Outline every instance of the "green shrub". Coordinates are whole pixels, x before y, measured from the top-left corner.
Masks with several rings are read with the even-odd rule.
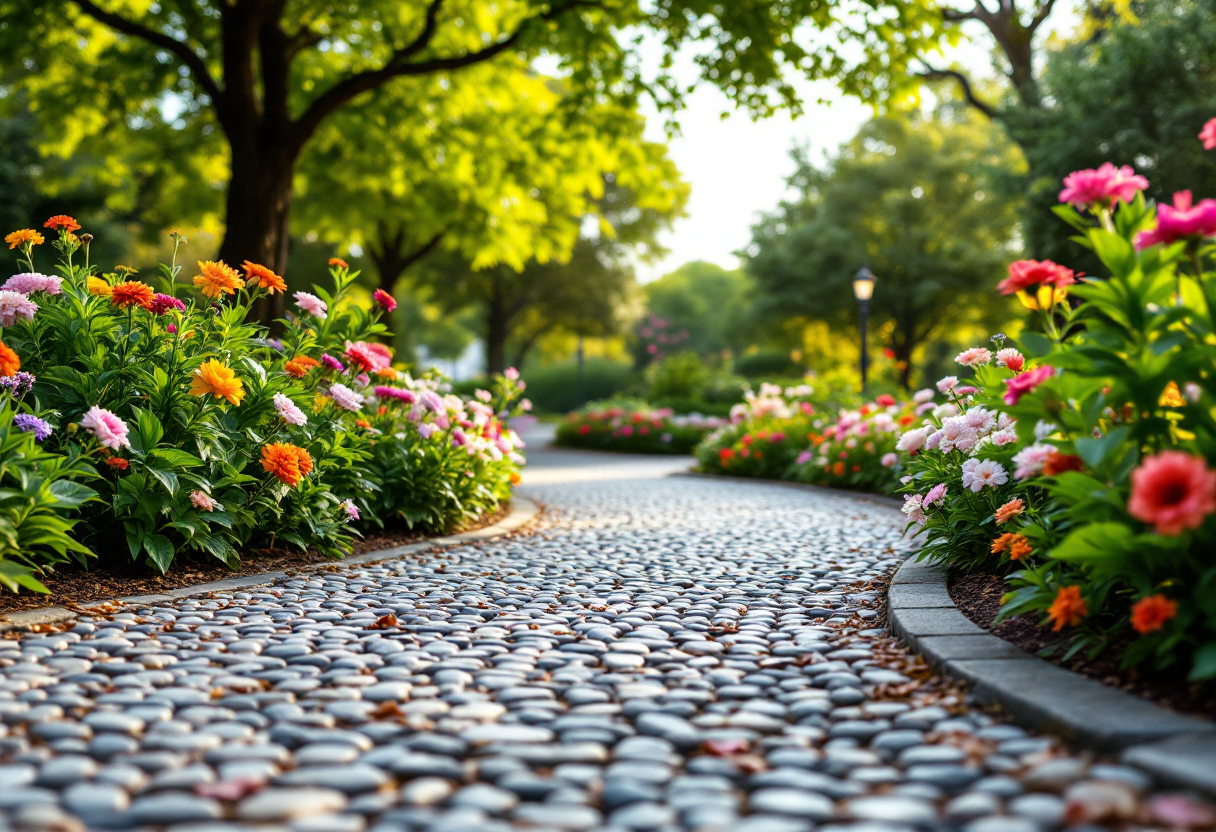
[[[764,377],[801,376],[802,368],[790,358],[789,353],[774,351],[763,351],[744,356],[736,360],[734,369],[738,373],[750,379]]]
[[[655,409],[642,401],[627,398],[592,403],[568,416],[558,429],[556,443],[564,446],[637,453],[688,454],[710,432],[726,424],[724,419],[699,415],[678,415],[665,408]]]
[[[527,394],[537,411],[543,413],[567,413],[585,403],[579,401],[578,367],[576,361],[568,361],[527,370]],[[631,364],[605,359],[591,358],[584,361],[584,372],[583,391],[588,401],[610,398],[622,392],[629,386],[635,375]]]

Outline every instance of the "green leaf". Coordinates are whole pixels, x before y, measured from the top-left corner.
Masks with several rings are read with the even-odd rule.
[[[1121,523],[1109,522],[1102,522],[1076,528],[1064,541],[1053,549],[1050,554],[1055,559],[1078,563],[1099,562],[1118,556],[1126,551],[1133,538],[1133,531]]]
[[[51,483],[48,488],[51,494],[55,496],[58,508],[72,509],[90,500],[96,499],[98,495],[96,491],[72,480],[62,479]]]
[[[1077,453],[1092,470],[1100,468],[1107,455],[1123,444],[1130,431],[1130,427],[1126,425],[1119,425],[1100,438],[1086,437],[1078,438],[1074,442]]]
[[[1210,642],[1197,650],[1194,655],[1191,671],[1188,676],[1189,681],[1198,681],[1207,680],[1216,677],[1216,642]]]
[[[186,451],[173,448],[158,448],[150,453],[150,459],[172,468],[190,468],[204,465],[202,460]]]
[[[175,552],[173,545],[168,537],[158,534],[153,534],[145,536],[142,542],[144,550],[162,573],[167,572],[174,558]]]
[[[175,495],[179,486],[178,476],[175,473],[150,467],[146,467],[146,472],[152,476],[162,484],[171,495]]]

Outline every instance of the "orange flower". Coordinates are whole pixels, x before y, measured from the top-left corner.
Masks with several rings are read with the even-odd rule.
[[[284,370],[290,375],[296,378],[303,378],[312,367],[318,366],[319,362],[316,360],[304,355],[299,355],[287,361],[284,366]]]
[[[134,305],[147,309],[151,306],[155,296],[154,290],[148,285],[138,281],[123,281],[113,286],[110,293],[111,303],[124,309]]]
[[[397,376],[397,371],[389,367],[382,367],[375,370],[374,374],[379,377],[387,379],[395,379]]]
[[[1030,554],[1033,550],[1026,536],[1014,533],[1004,533],[994,540],[991,545],[991,552],[998,555],[1008,553],[1012,560],[1018,560]]]
[[[40,233],[32,229],[22,229],[9,234],[4,238],[5,242],[9,243],[10,250],[27,245],[40,245],[46,240]]]
[[[518,485],[522,480],[521,475],[516,471],[512,471],[509,476],[510,482],[514,485]]]
[[[0,377],[9,377],[14,375],[20,370],[21,364],[19,356],[8,346],[0,342]]]
[[[1159,398],[1158,405],[1162,407],[1183,407],[1186,403],[1176,382],[1171,380],[1167,385]]]
[[[842,476],[844,472],[844,463],[839,461],[833,465],[832,469],[832,473],[836,476]]]
[[[198,266],[201,273],[193,278],[194,285],[200,288],[203,295],[209,298],[218,298],[228,294],[233,294],[245,284],[237,271],[221,261],[199,261]]]
[[[1141,634],[1148,634],[1162,629],[1167,622],[1177,616],[1177,602],[1159,594],[1140,599],[1134,604],[1131,611],[1131,622],[1134,629]]]
[[[113,468],[121,470],[127,470],[129,467],[129,462],[127,459],[118,457],[111,457],[106,460],[106,464]]]
[[[340,258],[333,257],[328,260],[328,266],[335,267],[344,269],[348,268],[348,263]]]
[[[245,394],[241,380],[235,376],[234,371],[219,361],[213,359],[205,362],[196,370],[192,378],[191,395],[200,396],[209,394],[225,399],[234,405],[239,405]]]
[[[1049,454],[1044,464],[1043,475],[1048,476],[1055,476],[1068,471],[1080,471],[1083,467],[1083,461],[1079,456],[1068,454],[1063,454],[1053,450]]]
[[[284,443],[267,444],[262,449],[262,465],[264,470],[274,476],[281,482],[295,488],[312,469],[312,460],[307,451],[295,445]]]
[[[76,231],[81,227],[75,219],[66,215],[55,215],[48,219],[43,227],[59,230],[64,230],[70,232]]]
[[[267,289],[271,295],[277,292],[285,292],[287,287],[284,279],[267,267],[245,260],[243,265],[248,281],[247,285]]]
[[[107,281],[102,278],[94,276],[89,276],[86,282],[87,288],[90,294],[97,296],[105,296],[107,297],[112,295],[113,289]]]
[[[1048,611],[1048,619],[1054,622],[1053,630],[1058,632],[1066,626],[1077,626],[1089,612],[1085,601],[1081,596],[1080,586],[1068,586],[1060,588],[1055,599]]]
[[[355,421],[357,426],[368,430],[371,426],[369,422],[364,419],[359,419]]]
[[[1024,502],[1019,498],[1015,498],[1010,500],[998,508],[995,513],[995,521],[997,525],[1001,525],[1022,514],[1024,510]]]

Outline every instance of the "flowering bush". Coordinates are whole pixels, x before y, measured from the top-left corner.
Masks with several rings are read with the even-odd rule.
[[[26,228],[5,238],[26,269],[0,286],[0,387],[15,426],[89,490],[60,494],[84,521],[73,532],[76,553],[124,551],[165,571],[182,550],[198,550],[235,565],[242,550],[283,542],[337,556],[348,550],[358,529],[395,519],[442,530],[481,514],[506,497],[521,460],[518,439],[498,421],[519,394],[514,378],[468,403],[442,392],[446,386],[438,376],[413,377],[393,367],[390,350],[371,340],[385,331],[378,317],[393,301],[385,294],[368,310],[349,301],[356,274],[337,258],[330,262],[333,288],[298,293],[279,340],[248,319],[254,305],[287,288],[282,276],[249,261],[239,271],[221,262],[199,262],[188,287],[178,256],[186,239],[174,231],[174,260],[143,279],[122,265],[105,274],[89,261],[90,236],[69,216],[47,221],[62,260],[55,276],[36,272],[33,252],[45,242],[42,233]],[[47,568],[55,559],[43,558],[29,567]]]
[[[1038,314],[1042,332],[1025,332],[1017,346],[997,338],[995,354],[979,347],[964,354],[976,374],[972,389],[944,380],[952,401],[901,441],[908,454],[907,513],[926,527],[925,555],[961,565],[1013,570],[1001,616],[1041,612],[1044,624],[1069,635],[1073,651],[1119,644],[1126,665],[1184,666],[1193,680],[1216,678],[1216,458],[1216,296],[1210,264],[1216,230],[1216,202],[1181,193],[1154,211],[1139,192],[1148,184],[1128,168],[1106,167],[1069,176],[1057,212],[1104,264],[1110,276],[1086,278],[1053,263],[1016,262],[999,288]]]
[[[711,431],[726,423],[725,419],[695,413],[678,415],[668,408],[654,409],[644,402],[626,399],[594,402],[569,415],[557,430],[557,443],[561,445],[623,452],[688,454]]]

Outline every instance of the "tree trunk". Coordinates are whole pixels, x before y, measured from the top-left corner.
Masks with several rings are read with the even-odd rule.
[[[506,367],[506,355],[507,343],[510,333],[510,317],[503,291],[499,281],[494,278],[486,310],[486,354],[487,372],[492,375],[502,373]]]

